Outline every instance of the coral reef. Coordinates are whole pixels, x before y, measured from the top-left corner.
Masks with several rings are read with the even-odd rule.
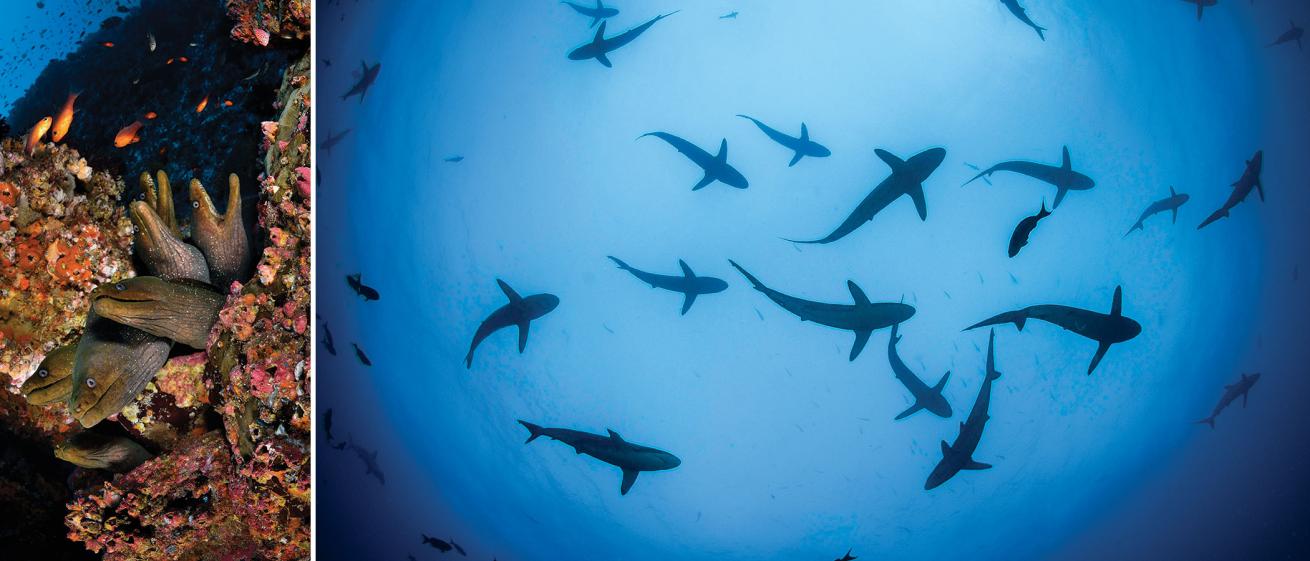
[[[267,46],[273,37],[300,40],[307,39],[310,31],[310,19],[313,3],[309,0],[226,0],[229,15],[237,22],[231,31],[231,36],[237,40],[261,46]]]

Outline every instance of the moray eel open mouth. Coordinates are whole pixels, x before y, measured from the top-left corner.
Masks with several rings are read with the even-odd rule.
[[[204,256],[198,248],[182,241],[173,210],[171,190],[168,186],[167,176],[160,171],[160,188],[157,194],[149,174],[141,174],[141,184],[145,194],[145,201],[135,201],[129,207],[130,216],[136,228],[134,239],[134,250],[151,274],[167,279],[188,278],[206,282],[210,281],[209,269]]]
[[[189,191],[193,209],[192,230],[194,241],[206,258],[212,278],[217,286],[225,290],[234,281],[245,281],[252,272],[251,252],[243,221],[240,182],[235,173],[228,177],[228,200],[225,214],[220,215],[202,184],[194,179],[190,182]]]
[[[31,405],[43,405],[69,399],[72,387],[72,375],[76,353],[76,343],[57,348],[49,353],[42,361],[35,372],[22,384],[21,391]]]

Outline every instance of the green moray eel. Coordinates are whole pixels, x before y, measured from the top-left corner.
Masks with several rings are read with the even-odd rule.
[[[194,179],[190,182],[190,194],[193,210],[192,230],[194,241],[206,258],[212,278],[217,286],[226,291],[233,281],[246,281],[252,273],[251,253],[243,221],[240,183],[236,174],[230,174],[229,179],[228,204],[224,215],[219,215],[208,194],[200,182]]]
[[[147,200],[133,202],[128,209],[135,227],[134,253],[138,255],[151,274],[167,279],[187,278],[207,282],[211,281],[204,256],[199,249],[181,240],[173,209],[171,191],[166,175],[160,171],[159,190],[156,194],[154,181],[144,172],[140,179]]]
[[[137,277],[99,286],[91,293],[92,311],[99,317],[198,349],[204,349],[210,332],[224,303],[224,298],[213,286],[187,279],[169,281],[156,277]]]
[[[117,413],[133,401],[166,362],[172,342],[167,339],[100,317],[93,310],[88,313],[86,326],[77,346],[72,378],[73,382],[69,399],[69,412],[85,427],[90,427],[109,416]]]
[[[31,405],[44,405],[55,402],[67,400],[72,388],[72,375],[77,344],[70,344],[53,350],[43,359],[36,371],[22,384],[21,391]]]
[[[132,440],[124,437],[104,435],[89,431],[83,431],[70,437],[55,447],[55,457],[83,468],[107,470],[116,473],[124,473],[129,471],[154,457],[140,445]]]

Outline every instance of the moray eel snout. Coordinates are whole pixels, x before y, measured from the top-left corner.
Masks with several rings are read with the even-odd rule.
[[[170,281],[155,277],[137,277],[110,284],[102,285],[92,292],[92,311],[102,318],[198,349],[204,349],[210,332],[216,321],[225,299],[215,288],[204,283],[183,279]]]
[[[85,427],[90,427],[109,416],[117,413],[133,401],[166,362],[172,341],[98,316],[94,309],[88,314],[86,326],[77,346],[69,398],[69,411]]]
[[[129,207],[129,212],[136,229],[134,240],[134,251],[152,274],[166,278],[188,278],[208,282],[210,278],[205,259],[199,249],[184,242],[175,235],[168,224],[146,201],[135,201]]]
[[[32,405],[43,405],[67,399],[72,389],[72,375],[76,351],[76,343],[57,348],[49,353],[42,361],[35,372],[23,383],[20,391]]]
[[[251,253],[243,221],[240,183],[236,174],[230,174],[228,180],[229,185],[227,206],[223,215],[219,215],[207,192],[199,181],[194,179],[190,183],[189,189],[193,210],[193,237],[207,261],[211,275],[216,285],[225,290],[233,281],[245,281],[251,274]]]

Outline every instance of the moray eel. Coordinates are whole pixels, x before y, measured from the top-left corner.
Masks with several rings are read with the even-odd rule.
[[[204,349],[210,332],[224,303],[224,298],[213,286],[188,279],[170,281],[155,277],[136,277],[116,283],[101,285],[91,293],[92,311],[99,317],[198,349]]]
[[[31,405],[42,405],[67,400],[72,388],[72,375],[76,350],[76,343],[54,349],[42,361],[35,372],[22,384],[21,391]]]
[[[88,313],[86,326],[77,346],[68,411],[85,427],[90,427],[109,416],[117,413],[133,401],[166,362],[172,342],[167,339],[100,317],[93,310]]]
[[[136,442],[125,437],[109,436],[89,431],[83,431],[70,437],[55,447],[55,457],[83,468],[107,470],[116,473],[124,473],[130,471],[144,462],[153,458],[151,454]]]
[[[193,237],[208,263],[210,272],[215,284],[225,292],[233,281],[246,281],[252,273],[251,253],[243,221],[240,182],[234,173],[229,178],[228,202],[225,214],[219,215],[208,194],[199,181],[194,179],[190,183],[190,194],[193,210]]]
[[[205,282],[210,282],[209,270],[199,249],[182,241],[173,210],[171,190],[166,175],[160,171],[159,193],[155,191],[155,182],[144,172],[140,179],[147,200],[133,202],[128,209],[135,227],[134,253],[139,256],[151,274],[166,279],[188,278]]]

